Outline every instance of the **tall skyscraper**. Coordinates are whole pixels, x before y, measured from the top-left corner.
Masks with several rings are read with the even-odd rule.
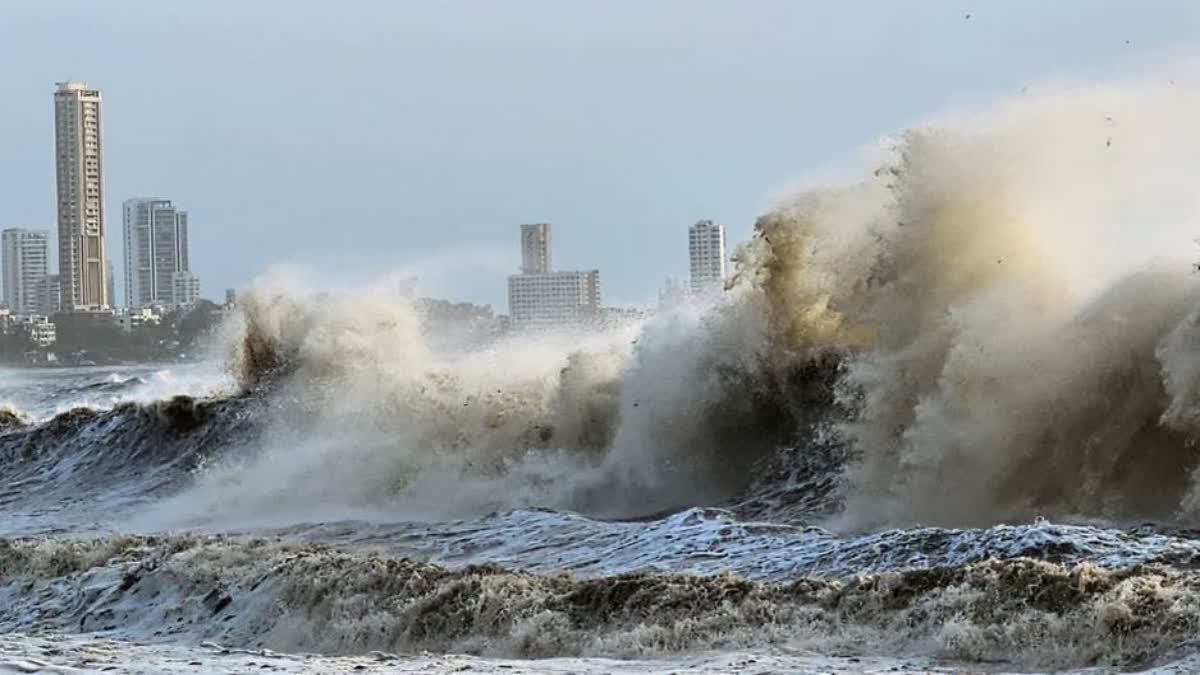
[[[59,82],[55,93],[56,169],[59,261],[62,293],[61,304],[64,311],[101,311],[109,307],[105,241],[102,154],[102,133],[101,94],[83,82]]]
[[[13,314],[37,314],[42,310],[43,296],[45,292],[48,268],[48,232],[14,228],[9,228],[0,233],[0,258],[3,281],[3,303]]]
[[[123,202],[123,220],[125,303],[131,309],[150,307],[176,307],[194,303],[199,281],[190,273],[188,246],[188,214],[176,208],[170,200],[158,198],[134,198]]]
[[[544,274],[552,271],[551,241],[551,225],[546,223],[526,224],[521,226],[522,260],[522,274]]]
[[[726,243],[724,227],[709,220],[700,220],[689,228],[689,261],[691,289],[694,294],[707,294],[722,291],[725,277],[725,249]]]

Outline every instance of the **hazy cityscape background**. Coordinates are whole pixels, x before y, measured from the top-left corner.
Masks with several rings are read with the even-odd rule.
[[[561,269],[602,269],[607,297],[615,306],[651,305],[665,276],[686,277],[685,232],[690,223],[706,218],[728,225],[730,243],[742,240],[773,195],[814,167],[955,101],[964,104],[1011,94],[1048,73],[1138,70],[1146,59],[1186,43],[1200,27],[1200,7],[1178,2],[935,2],[907,3],[710,2],[596,3],[289,2],[285,13],[269,3],[15,0],[0,7],[0,62],[7,63],[0,114],[0,227],[54,228],[55,218],[50,94],[56,81],[82,79],[105,92],[108,223],[118,224],[124,198],[164,195],[192,214],[192,264],[210,297],[243,285],[271,263],[298,263],[345,284],[402,268],[420,277],[429,294],[503,307],[506,277],[520,266],[513,230],[521,223],[554,223]],[[122,258],[115,225],[109,232],[114,261]]]
[[[126,335],[143,322],[177,324],[203,300],[200,325],[216,322],[242,286],[272,265],[294,265],[319,288],[353,287],[385,274],[403,281],[416,297],[443,299],[504,329],[619,317],[678,300],[701,285],[718,287],[736,242],[747,238],[756,217],[784,190],[827,178],[803,172],[936,110],[964,107],[1037,85],[1051,62],[1056,72],[1147,71],[1196,33],[1200,10],[1175,3],[1009,3],[981,8],[950,0],[910,6],[851,1],[834,12],[814,2],[525,3],[517,7],[360,1],[335,10],[325,2],[293,2],[286,13],[228,2],[160,4],[130,0],[100,4],[68,1],[7,3],[0,11],[0,59],[23,66],[10,71],[1,113],[0,230],[7,231],[4,303],[10,316],[27,316],[23,332],[44,348],[58,338],[47,316],[102,311]],[[102,118],[62,123],[61,99],[89,90],[102,96]],[[103,131],[99,154],[63,159],[63,129]],[[103,236],[80,239],[78,260],[57,234],[65,227],[98,227],[102,210]],[[544,227],[545,266],[530,265],[526,226]],[[64,223],[64,208],[76,197],[64,184],[80,189],[77,224]],[[1153,21],[1157,5],[1175,10],[1173,22]],[[79,183],[64,182],[63,166],[79,166]],[[148,341],[180,343],[173,329]],[[938,56],[954,44],[955,61]],[[695,231],[711,222],[710,239]],[[98,338],[79,336],[75,347]]]

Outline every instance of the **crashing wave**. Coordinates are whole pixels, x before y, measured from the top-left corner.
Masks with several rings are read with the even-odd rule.
[[[269,278],[247,296],[241,358],[251,375],[291,363],[280,396],[307,411],[297,428],[269,429],[262,465],[271,469],[265,494],[237,494],[239,508],[255,509],[257,496],[277,507],[292,490],[324,500],[443,515],[536,505],[622,518],[732,501],[761,516],[841,513],[842,523],[856,527],[918,523],[970,526],[1043,516],[1173,520],[1191,518],[1194,488],[1195,314],[1200,298],[1187,262],[1146,261],[1188,240],[1192,187],[1183,177],[1200,139],[1181,110],[1200,111],[1200,99],[1181,90],[1122,85],[1027,98],[992,112],[903,134],[883,161],[855,185],[808,190],[784,201],[759,220],[754,239],[738,251],[736,274],[724,299],[659,315],[632,329],[591,336],[520,336],[471,352],[444,353],[405,300],[360,293],[312,304]],[[1107,117],[1121,119],[1121,143],[1094,142]]]
[[[805,190],[781,202],[759,219],[753,240],[740,248],[728,293],[599,333],[512,335],[469,350],[440,339],[410,299],[371,288],[322,298],[292,278],[267,275],[245,294],[221,338],[253,410],[254,437],[234,460],[211,462],[173,506],[219,518],[271,512],[311,520],[327,508],[364,508],[415,518],[447,518],[529,507],[565,509],[607,518],[634,518],[708,505],[727,505],[755,518],[832,522],[857,529],[922,523],[955,526],[1069,517],[1192,522],[1199,499],[1196,447],[1200,296],[1189,262],[1156,258],[1190,240],[1194,190],[1188,176],[1200,139],[1192,129],[1200,97],[1181,88],[1120,84],[1027,97],[994,110],[905,132],[856,183]],[[1119,143],[1096,143],[1112,133],[1111,119],[1120,119]],[[208,442],[212,457],[226,443],[215,435]]]
[[[0,432],[2,432],[27,425],[29,421],[26,416],[16,409],[8,405],[0,404]]]

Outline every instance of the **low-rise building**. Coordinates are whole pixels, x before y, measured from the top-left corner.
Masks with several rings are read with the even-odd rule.
[[[149,325],[158,325],[161,321],[161,316],[151,308],[142,308],[140,309],[130,309],[116,316],[116,322],[119,328],[126,334],[131,333],[138,328]]]
[[[598,319],[599,325],[604,328],[616,328],[637,323],[646,319],[648,313],[644,310],[639,308],[609,307],[600,308]]]
[[[587,323],[595,319],[599,313],[601,298],[599,270],[590,270],[511,275],[508,279],[508,290],[510,326],[514,329]]]
[[[36,346],[43,348],[52,346],[56,343],[57,332],[55,324],[50,321],[49,317],[42,315],[26,315],[16,319],[17,324],[29,337]]]

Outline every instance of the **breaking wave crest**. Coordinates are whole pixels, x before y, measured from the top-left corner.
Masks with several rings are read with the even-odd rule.
[[[1196,202],[1188,168],[1200,144],[1191,124],[1200,100],[1183,88],[1119,85],[1030,96],[993,110],[906,132],[890,141],[883,158],[859,183],[800,191],[760,218],[753,240],[740,248],[729,291],[712,304],[683,307],[605,334],[513,336],[468,351],[445,352],[422,330],[420,316],[405,300],[366,291],[312,303],[269,276],[247,297],[237,359],[248,381],[282,369],[289,373],[274,395],[299,406],[266,434],[270,475],[254,474],[253,490],[237,491],[238,475],[222,476],[215,501],[244,507],[267,494],[276,507],[293,491],[335,503],[444,515],[541,504],[620,518],[742,498],[758,514],[803,499],[789,484],[823,491],[803,509],[809,514],[842,512],[842,522],[855,528],[907,523],[984,524],[1036,516],[1189,519],[1194,509],[1197,313],[1200,299],[1189,261],[1169,258],[1192,239]]]

